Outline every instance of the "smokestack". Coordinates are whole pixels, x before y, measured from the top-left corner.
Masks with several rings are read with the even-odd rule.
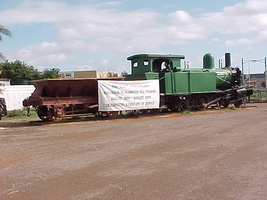
[[[229,53],[225,53],[225,68],[230,68],[231,66],[231,54]]]

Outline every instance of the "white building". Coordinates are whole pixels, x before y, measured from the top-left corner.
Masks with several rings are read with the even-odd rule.
[[[0,78],[0,86],[3,86],[10,85],[10,79],[4,78]]]
[[[63,78],[105,78],[114,77],[118,77],[118,74],[113,71],[100,71],[92,70],[90,71],[66,71],[60,72],[60,76]]]
[[[13,110],[23,109],[23,106],[22,101],[26,98],[27,98],[32,94],[35,89],[36,88],[32,85],[6,85],[4,86],[0,86],[0,97],[5,98],[5,100],[7,108],[8,111]]]

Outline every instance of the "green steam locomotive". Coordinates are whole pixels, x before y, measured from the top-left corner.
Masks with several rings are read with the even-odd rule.
[[[164,55],[142,54],[132,56],[127,59],[131,61],[132,70],[132,74],[127,76],[125,80],[143,80],[158,79],[160,84],[160,96],[161,106],[165,106],[173,111],[179,111],[195,109],[204,109],[210,106],[228,107],[231,103],[238,107],[239,107],[246,101],[246,97],[252,94],[252,91],[245,88],[242,84],[241,71],[237,68],[231,67],[231,57],[230,53],[225,53],[225,68],[215,68],[214,59],[212,54],[209,53],[203,56],[203,68],[194,68],[190,69],[181,67],[181,62],[185,57],[182,55]]]

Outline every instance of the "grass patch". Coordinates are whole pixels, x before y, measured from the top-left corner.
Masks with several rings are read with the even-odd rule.
[[[185,110],[181,113],[186,114],[191,114],[191,111],[189,110]]]
[[[24,116],[24,114],[23,110],[13,110],[11,111],[7,111],[7,117],[6,115],[7,118],[18,117]]]
[[[231,107],[230,110],[239,110],[239,108],[233,107]]]
[[[30,118],[38,117],[38,116],[35,110],[33,109],[32,108],[28,114],[28,111],[26,110],[15,110],[7,111],[7,115],[1,119],[14,119],[27,118],[31,117]]]

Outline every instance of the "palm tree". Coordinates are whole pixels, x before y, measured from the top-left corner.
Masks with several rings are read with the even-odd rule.
[[[12,35],[12,34],[8,29],[1,25],[0,26],[0,41],[2,41],[2,35],[5,35],[11,37]],[[0,60],[6,60],[4,55],[0,52]]]

